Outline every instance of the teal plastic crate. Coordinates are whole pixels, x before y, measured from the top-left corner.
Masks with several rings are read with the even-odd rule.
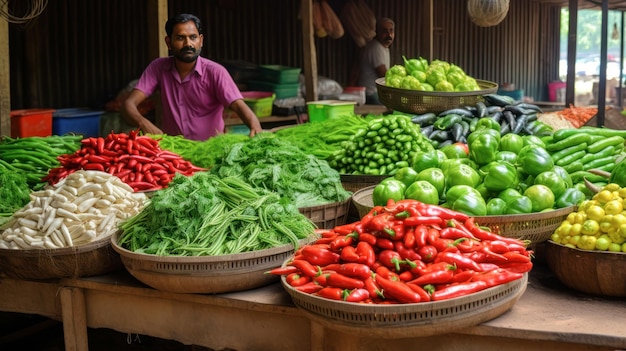
[[[321,100],[319,101],[307,102],[308,115],[311,123],[323,121],[328,119],[339,118],[343,116],[348,116],[353,115],[356,103],[355,101],[329,100]]]
[[[301,69],[292,67],[277,65],[259,65],[259,69],[261,80],[279,84],[298,83]]]
[[[274,92],[276,96],[276,99],[281,99],[294,97],[298,96],[299,88],[299,83],[279,84],[270,82],[262,81],[251,81],[247,83],[250,90],[270,92]]]

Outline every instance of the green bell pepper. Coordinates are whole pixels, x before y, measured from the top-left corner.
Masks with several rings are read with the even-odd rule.
[[[506,203],[503,199],[496,197],[490,199],[487,203],[487,215],[501,215],[505,214],[506,207]]]
[[[404,55],[402,56],[404,63],[404,65],[408,74],[410,74],[414,71],[425,71],[425,69],[423,65],[421,60],[413,58],[414,59],[407,59]]]
[[[398,201],[404,199],[404,194],[406,187],[403,182],[392,177],[381,180],[379,184],[375,186],[372,196],[373,204],[376,206],[385,206],[390,198],[391,200]]]
[[[564,182],[566,186],[566,188],[572,188],[573,186],[573,181],[569,172],[563,167],[555,165],[552,170],[552,171],[556,173],[561,177]]]
[[[395,77],[399,77],[401,78],[407,76],[407,72],[406,68],[402,65],[393,65],[385,74],[385,78]]]
[[[586,199],[586,195],[578,189],[573,187],[569,187],[556,199],[555,208],[563,208],[571,206],[578,205],[584,200]]]
[[[440,149],[446,156],[448,159],[459,158],[468,158],[467,148],[464,144],[460,143],[452,143],[454,144],[449,144],[445,146]]]
[[[499,147],[499,151],[510,151],[515,153],[515,154],[519,153],[519,152],[524,145],[524,141],[523,137],[517,134],[509,133],[502,136],[500,140]]]
[[[546,171],[537,175],[534,180],[533,184],[537,185],[538,184],[544,185],[548,187],[552,192],[557,199],[564,191],[567,187],[565,182],[560,175],[553,171]]]
[[[400,88],[404,89],[413,90],[422,90],[421,87],[421,83],[416,77],[409,75],[402,77],[400,84]]]
[[[464,213],[471,216],[484,216],[487,212],[485,200],[477,190],[472,187],[465,185],[456,185],[449,188],[446,193],[446,207],[456,211]]]
[[[516,189],[512,188],[507,188],[509,189],[505,189],[499,193],[498,193],[497,197],[503,200],[507,203],[512,200],[521,196],[523,195]]]
[[[483,128],[476,131],[470,134],[470,137],[475,136],[471,141],[468,138],[468,145],[470,154],[470,158],[480,166],[487,164],[495,160],[499,145],[499,137],[494,136],[492,132],[487,132],[493,129]]]
[[[422,170],[418,174],[415,180],[423,180],[427,181],[433,185],[437,189],[440,199],[445,197],[445,176],[443,171],[440,168],[433,167]]]
[[[437,189],[434,185],[429,182],[425,180],[417,180],[407,187],[404,194],[404,199],[412,199],[420,201],[424,203],[435,205],[439,205],[439,194]]]
[[[510,163],[515,164],[517,163],[517,154],[516,152],[508,151],[499,151],[496,155],[496,161],[506,161]]]
[[[505,214],[525,214],[532,213],[533,205],[532,201],[528,196],[520,195],[519,197],[513,198],[506,202]]]
[[[549,153],[545,149],[545,148],[534,145],[525,145],[520,151],[517,158],[518,162],[517,164],[525,174],[529,174],[535,176],[543,172],[552,170],[554,163]]]
[[[446,185],[448,188],[452,187],[456,185],[467,185],[474,188],[481,182],[481,178],[479,173],[475,169],[468,165],[463,163],[458,162],[456,163],[449,163],[451,164],[442,170],[445,176],[446,181]]]
[[[531,145],[538,146],[543,148],[547,147],[546,146],[543,140],[539,137],[535,135],[526,135],[522,136],[524,142],[524,146]]]
[[[479,118],[478,122],[477,122],[475,131],[485,128],[492,129],[498,131],[499,134],[500,132],[501,125],[494,119],[490,117],[481,117],[483,118]]]
[[[517,187],[519,180],[516,168],[508,162],[504,161],[493,161],[487,165],[484,169],[486,172],[483,178],[483,183],[489,191],[499,192],[508,188],[513,188]]]
[[[416,180],[418,173],[416,170],[411,167],[403,167],[398,169],[394,175],[394,178],[401,181],[407,188],[410,185]]]
[[[438,150],[419,151],[415,152],[414,156],[411,163],[412,167],[418,172],[428,168],[435,167],[439,168],[442,162],[447,159],[446,155],[441,150],[437,149]]]

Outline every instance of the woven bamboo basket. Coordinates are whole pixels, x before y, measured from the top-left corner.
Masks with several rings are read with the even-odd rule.
[[[384,77],[376,80],[377,89],[380,102],[389,108],[400,112],[418,114],[430,112],[435,113],[439,113],[449,109],[467,106],[473,106],[480,101],[484,101],[483,95],[489,94],[497,92],[498,87],[497,83],[477,79],[480,90],[468,92],[429,92],[397,88],[386,86]]]
[[[441,301],[404,304],[362,304],[331,300],[310,294],[300,292],[286,283],[285,276],[281,276],[281,283],[291,297],[295,305],[303,311],[307,317],[326,327],[365,337],[396,338],[418,337],[449,333],[485,322],[497,317],[511,309],[526,289],[528,278],[527,272],[521,279],[461,297]]]
[[[346,224],[348,216],[350,203],[351,203],[351,197],[345,199],[347,200],[316,206],[299,208],[299,212],[309,218],[319,229],[330,229],[336,226]]]
[[[73,278],[105,274],[123,268],[119,255],[112,248],[110,235],[97,240],[77,246],[55,249],[29,249],[25,250],[5,249],[0,249],[0,273],[10,277],[28,280],[44,280],[66,278]]]
[[[373,185],[379,184],[383,180],[390,176],[386,175],[361,175],[341,174],[340,179],[343,186],[347,191],[355,192],[366,187]]]
[[[626,253],[602,251],[583,250],[562,245],[549,240],[546,244],[545,251],[545,258],[549,268],[562,283],[572,289],[585,293],[593,295],[616,297],[626,297]]]
[[[124,266],[130,274],[143,283],[155,289],[165,291],[177,293],[225,293],[252,289],[273,283],[278,281],[278,276],[264,273],[280,265],[286,259],[294,253],[294,245],[288,244],[273,248],[236,254],[213,256],[161,256],[137,253],[130,251],[118,245],[119,233],[115,233],[111,240],[113,249],[118,253]],[[303,244],[311,240],[305,239],[301,241]]]
[[[491,231],[502,236],[523,240],[527,240],[533,245],[547,241],[562,222],[570,213],[574,211],[575,205],[551,211],[527,214],[512,215],[484,216],[476,216],[474,217],[477,224],[490,228]],[[353,194],[352,200],[361,217],[368,213],[373,207],[372,195],[375,185],[361,189]]]

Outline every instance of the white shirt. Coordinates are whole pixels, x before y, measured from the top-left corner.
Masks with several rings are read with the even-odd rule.
[[[384,64],[387,69],[390,67],[390,55],[389,48],[384,47],[379,41],[375,39],[370,40],[363,49],[359,66],[359,71],[360,73],[358,82],[359,86],[363,86],[366,87],[366,94],[371,95],[377,92],[375,81],[378,77],[376,71],[376,67]]]

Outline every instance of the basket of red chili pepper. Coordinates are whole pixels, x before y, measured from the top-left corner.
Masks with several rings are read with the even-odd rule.
[[[341,328],[348,332],[390,338],[423,336],[450,332],[490,320],[509,310],[525,291],[529,271],[532,267],[531,252],[521,240],[504,237],[484,229],[475,222],[473,217],[435,205],[430,205],[414,200],[403,200],[383,206],[376,206],[359,221],[322,231],[318,239],[296,250],[291,257],[269,273],[280,275],[282,284],[294,302],[307,316],[328,327]]]

